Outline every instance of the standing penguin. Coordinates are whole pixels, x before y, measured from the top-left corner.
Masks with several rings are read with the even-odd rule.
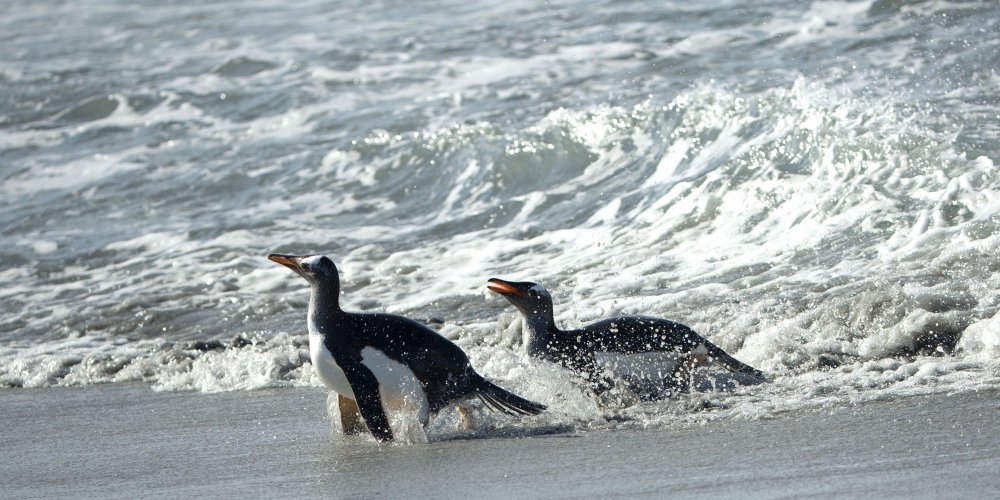
[[[487,381],[473,369],[466,354],[456,345],[418,322],[398,315],[375,313],[351,313],[342,310],[339,304],[340,287],[338,270],[330,259],[321,255],[302,256],[270,254],[267,259],[288,267],[309,282],[311,291],[308,313],[309,344],[312,364],[322,382],[341,397],[342,420],[354,401],[369,431],[380,441],[391,441],[393,436],[383,405],[415,407],[420,424],[426,427],[431,414],[454,402],[477,397],[490,408],[512,415],[534,415],[544,410],[545,406],[523,399]]]
[[[581,374],[591,382],[594,389],[600,392],[611,388],[613,382],[602,376],[595,360],[595,353],[610,353],[633,354],[656,352],[678,352],[680,357],[668,379],[678,390],[687,391],[691,372],[696,363],[708,359],[716,362],[729,370],[762,379],[763,373],[737,360],[683,324],[659,318],[638,316],[617,317],[600,321],[575,330],[564,331],[555,326],[552,297],[542,285],[531,282],[511,282],[492,277],[488,282],[488,289],[503,296],[520,311],[524,319],[524,335],[526,348],[529,355],[559,363]]]

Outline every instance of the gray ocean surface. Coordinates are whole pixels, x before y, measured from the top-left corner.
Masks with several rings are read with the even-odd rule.
[[[341,268],[345,309],[401,313],[427,322],[468,352],[476,369],[506,388],[550,406],[550,413],[523,422],[481,412],[482,432],[508,428],[628,431],[719,421],[757,421],[795,410],[1000,389],[1000,93],[1000,3],[993,1],[546,2],[244,1],[224,2],[14,1],[0,5],[0,391],[142,382],[157,391],[229,392],[263,388],[318,387],[305,347],[306,283],[263,257],[271,252],[328,254]],[[646,314],[681,321],[771,378],[767,384],[743,387],[724,373],[703,370],[692,394],[651,402],[627,393],[621,407],[602,406],[564,369],[526,357],[520,346],[521,324],[513,308],[484,288],[491,276],[544,283],[555,299],[557,323],[569,329],[614,314]],[[427,431],[431,437],[451,433],[457,415],[443,411]]]

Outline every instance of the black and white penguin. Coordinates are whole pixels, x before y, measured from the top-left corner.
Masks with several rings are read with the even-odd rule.
[[[729,370],[763,380],[763,373],[737,360],[683,324],[655,317],[633,316],[609,318],[574,330],[562,330],[555,326],[551,294],[541,285],[533,282],[511,282],[492,277],[488,282],[488,289],[503,296],[519,310],[524,320],[524,342],[529,355],[559,363],[581,374],[600,392],[611,388],[615,383],[603,375],[595,359],[597,353],[635,354],[657,352],[676,352],[680,357],[668,379],[672,386],[682,391],[687,390],[692,370],[697,363],[707,360],[714,361]]]
[[[355,404],[369,431],[380,441],[391,441],[393,436],[384,407],[415,407],[420,424],[426,426],[432,414],[454,402],[478,397],[489,408],[512,415],[534,415],[544,410],[546,406],[523,399],[487,381],[474,370],[466,354],[455,344],[416,321],[397,315],[377,313],[352,313],[342,310],[339,303],[340,289],[338,269],[330,259],[321,255],[302,256],[271,254],[267,258],[291,269],[312,285],[308,313],[308,326],[311,361],[319,377],[326,386],[341,396],[342,414]]]

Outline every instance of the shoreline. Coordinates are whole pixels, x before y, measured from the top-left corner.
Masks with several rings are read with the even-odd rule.
[[[913,397],[819,410],[802,410],[763,420],[714,421],[699,425],[637,431],[591,430],[513,438],[505,437],[435,440],[428,444],[378,446],[364,439],[332,436],[326,413],[324,389],[300,388],[221,393],[157,392],[142,384],[112,384],[78,388],[0,390],[0,416],[6,424],[0,442],[0,479],[9,497],[206,496],[333,496],[339,498],[474,498],[723,497],[975,497],[1000,491],[1000,436],[995,425],[1000,411],[1000,391]]]

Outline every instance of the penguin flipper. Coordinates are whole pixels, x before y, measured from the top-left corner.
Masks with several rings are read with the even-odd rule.
[[[357,369],[344,371],[355,397],[358,408],[369,430],[378,441],[385,442],[393,441],[393,437],[388,418],[384,410],[381,399],[378,380],[368,368],[358,363]]]

